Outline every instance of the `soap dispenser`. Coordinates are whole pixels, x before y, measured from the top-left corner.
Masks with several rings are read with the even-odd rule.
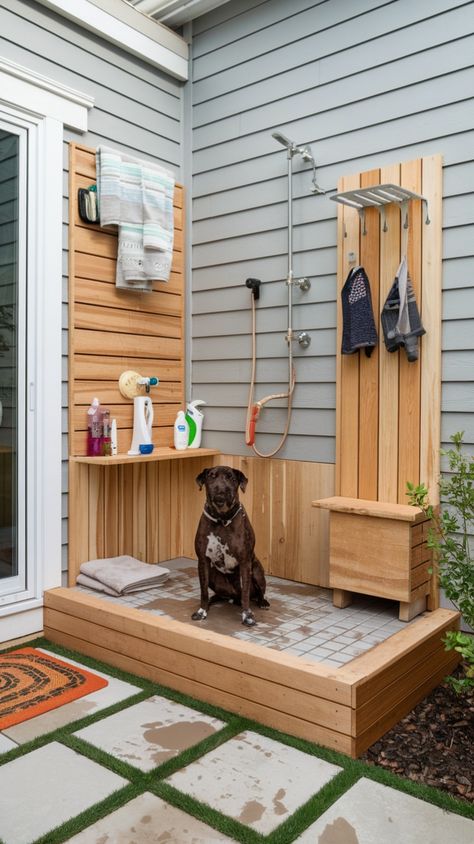
[[[183,410],[178,412],[174,425],[174,447],[178,450],[184,450],[188,447],[189,427]]]
[[[199,407],[207,403],[204,401],[198,399],[188,403],[186,410],[186,418],[189,428],[188,448],[199,448],[201,444],[202,428],[203,427],[204,415],[199,409]]]

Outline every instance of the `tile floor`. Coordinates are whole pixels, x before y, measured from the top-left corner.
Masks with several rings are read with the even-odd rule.
[[[118,713],[99,716],[106,697],[96,700],[104,690],[81,699],[85,702],[96,697],[88,711],[100,717],[91,726],[74,729],[74,722],[84,714],[68,703],[49,730],[69,722],[74,749],[45,735],[44,715],[29,720],[28,739],[43,735],[44,745],[0,764],[0,838],[4,844],[34,844],[42,835],[47,842],[54,828],[114,794],[117,807],[72,837],[61,838],[77,844],[207,844],[254,840],[255,834],[271,835],[278,830],[280,844],[294,842],[296,833],[291,833],[291,815],[337,777],[342,769],[309,753],[258,733],[258,728],[231,733],[226,722],[174,701],[155,693],[140,701],[132,700],[139,687],[110,678],[107,701],[125,701],[129,705]],[[421,839],[433,844],[470,844],[474,839],[474,822],[367,779],[360,779],[337,798],[296,840],[302,844],[417,844]],[[225,835],[184,810],[190,797],[197,801],[197,806],[216,810],[239,824],[239,832]],[[161,784],[175,794],[177,807],[151,792]],[[16,742],[4,733],[0,735],[0,758]],[[175,767],[173,773],[152,775],[155,767],[171,760]],[[220,743],[210,749],[199,749],[199,743],[213,735],[215,743],[226,726]],[[101,750],[100,763],[87,757],[93,746]],[[195,747],[194,755],[180,764],[179,754]],[[135,792],[131,794],[130,782],[135,782]],[[24,732],[17,740],[26,740]],[[280,826],[290,820],[285,830]]]
[[[338,668],[406,627],[406,623],[398,621],[398,603],[357,595],[353,604],[343,610],[332,606],[332,590],[267,576],[267,597],[270,602],[270,610],[263,610],[253,607],[257,625],[251,629],[241,627],[239,608],[227,603],[217,603],[211,606],[208,618],[203,622],[194,622],[207,629]],[[119,598],[110,597],[83,587],[75,587],[102,600],[121,604],[189,623],[192,612],[198,607],[200,594],[196,563],[192,559],[178,558],[160,564],[170,568],[170,578],[158,588]]]

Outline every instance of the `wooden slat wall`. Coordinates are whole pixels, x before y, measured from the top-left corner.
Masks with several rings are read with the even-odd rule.
[[[152,293],[129,292],[115,288],[117,235],[113,228],[102,229],[98,226],[83,223],[78,215],[77,190],[95,183],[95,149],[70,143],[69,307],[69,451],[71,455],[84,455],[86,451],[86,409],[93,397],[98,396],[102,405],[110,407],[111,417],[117,419],[119,453],[126,452],[130,446],[132,434],[133,405],[119,394],[117,380],[122,371],[130,369],[159,377],[160,384],[152,393],[155,415],[152,438],[156,445],[171,445],[174,419],[184,402],[184,318],[183,193],[182,186],[176,185],[174,206],[175,232],[172,272],[169,282],[154,282]]]
[[[407,255],[409,269],[426,334],[421,340],[419,361],[408,363],[404,350],[390,354],[385,349],[381,324],[379,319],[379,344],[369,359],[362,353],[349,356],[340,354],[343,318],[338,308],[336,490],[339,495],[395,503],[406,503],[406,481],[423,482],[429,486],[432,503],[438,503],[437,480],[439,468],[441,355],[441,196],[442,162],[440,156],[432,156],[346,177],[340,180],[337,190],[342,191],[383,183],[399,184],[428,198],[431,223],[425,226],[425,214],[420,201],[410,201]],[[370,209],[366,214],[367,235],[362,234],[357,211],[342,205],[338,205],[338,281],[339,297],[350,267],[348,252],[354,252],[358,263],[364,266],[370,279],[374,313],[377,321],[399,264],[403,247],[403,222],[397,205],[386,206],[388,231],[384,233],[378,211]]]
[[[239,457],[230,455],[200,456],[198,451],[195,457],[129,465],[97,466],[70,460],[69,583],[74,586],[81,563],[89,559],[130,554],[145,562],[156,563],[182,556],[195,558],[194,537],[204,502],[204,490],[199,491],[194,479],[203,469],[214,464],[226,464],[242,470],[250,482],[241,499],[251,519],[256,535],[256,551],[267,573],[305,583],[328,586],[328,512],[311,507],[312,498],[332,495],[334,487],[334,465]]]
[[[299,582],[328,587],[329,536],[328,513],[310,506],[314,496],[321,497],[331,495],[334,488],[334,465],[290,460],[268,459],[230,455],[222,455],[215,461],[241,470],[249,480],[247,491],[240,497],[251,519],[256,535],[256,553],[268,574]]]

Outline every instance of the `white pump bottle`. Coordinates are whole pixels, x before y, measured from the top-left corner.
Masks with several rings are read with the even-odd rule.
[[[199,407],[207,403],[204,401],[198,399],[188,403],[186,410],[186,418],[189,428],[189,436],[188,447],[192,449],[199,448],[201,444],[202,430],[204,418],[204,414],[199,409]]]

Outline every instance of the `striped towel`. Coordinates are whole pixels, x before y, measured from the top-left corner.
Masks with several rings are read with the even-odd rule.
[[[156,279],[168,281],[171,269],[174,231],[173,211],[174,179],[172,174],[155,164],[138,159],[101,145],[97,151],[97,182],[101,225],[119,225],[116,285],[121,287],[151,290],[151,282]]]

